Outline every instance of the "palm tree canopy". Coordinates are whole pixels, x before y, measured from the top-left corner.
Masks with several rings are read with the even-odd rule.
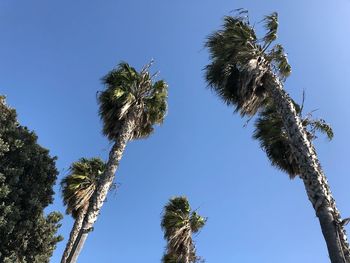
[[[136,116],[136,126],[132,135],[132,139],[136,139],[148,137],[154,130],[153,125],[162,123],[167,111],[167,91],[168,87],[164,80],[154,81],[156,74],[150,75],[149,70],[151,63],[147,65],[139,72],[126,63],[122,62],[114,69],[107,74],[103,79],[105,86],[105,90],[100,93],[99,98],[100,109],[99,113],[103,123],[103,132],[110,140],[114,140],[117,136],[123,124],[132,113]]]
[[[259,118],[256,120],[254,138],[259,140],[262,148],[264,149],[273,165],[286,172],[293,178],[300,173],[299,169],[282,122],[282,118],[276,110],[271,101],[267,96],[264,86],[264,80],[270,73],[284,81],[291,74],[291,68],[284,50],[280,44],[270,45],[277,39],[278,21],[278,13],[273,13],[263,19],[266,31],[265,37],[257,38],[254,27],[250,24],[247,11],[238,10],[238,16],[225,16],[222,28],[208,37],[206,44],[210,54],[211,62],[206,68],[206,80],[209,85],[227,104],[232,105],[243,115],[254,115],[260,110]],[[303,119],[303,124],[309,135],[309,139],[314,139],[316,131],[324,132],[331,139],[333,135],[331,127],[322,119],[314,120],[309,116]],[[294,103],[297,113],[301,114],[299,105]]]
[[[276,110],[273,104],[270,101],[260,113],[258,118],[255,123],[255,129],[253,138],[259,140],[261,147],[266,153],[273,166],[274,166],[289,174],[290,178],[293,178],[301,173],[288,137],[284,127],[282,117]],[[316,139],[316,131],[325,133],[330,141],[333,137],[333,131],[330,125],[326,123],[323,119],[312,119],[311,113],[305,117],[301,117],[301,108],[298,104],[294,102],[295,109],[302,119],[302,124],[306,130],[310,140]]]
[[[168,242],[167,251],[163,258],[163,263],[184,262],[184,259],[188,256],[191,262],[196,262],[197,258],[195,254],[195,247],[192,238],[192,234],[197,232],[206,224],[206,219],[195,212],[191,210],[189,203],[186,197],[176,197],[171,199],[165,207],[162,219],[161,226],[164,232],[164,237]]]
[[[77,216],[79,209],[89,204],[89,201],[98,183],[98,179],[100,175],[104,172],[106,166],[104,162],[99,158],[92,158],[90,159],[82,158],[78,161],[73,163],[70,168],[70,173],[66,177],[62,179],[61,184],[61,188],[63,199],[63,203],[67,206],[66,210],[67,214],[72,214],[73,218]]]
[[[269,74],[276,74],[283,80],[291,74],[291,68],[288,62],[287,57],[282,46],[278,44],[270,48],[271,43],[277,39],[278,19],[277,13],[273,13],[269,16],[266,16],[263,21],[267,32],[264,37],[259,39],[256,35],[254,28],[250,23],[246,11],[239,11],[238,16],[226,16],[221,30],[216,31],[208,37],[206,44],[209,51],[211,62],[206,68],[206,80],[209,85],[223,100],[227,104],[232,105],[243,115],[254,115],[265,102],[266,96],[266,91],[264,87],[264,78]]]

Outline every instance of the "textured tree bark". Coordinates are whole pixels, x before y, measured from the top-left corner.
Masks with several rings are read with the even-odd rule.
[[[97,219],[101,208],[107,196],[109,190],[112,184],[115,177],[115,173],[119,165],[119,161],[121,160],[123,153],[128,141],[131,139],[132,135],[135,125],[135,118],[129,116],[129,119],[125,121],[111,150],[109,154],[109,158],[106,169],[102,176],[94,194],[93,195],[87,212],[84,219],[82,228],[80,229],[79,234],[73,247],[71,253],[68,258],[67,263],[75,263],[80,253],[87,238],[89,232],[91,232],[93,225]]]
[[[83,206],[79,211],[77,218],[76,218],[72,229],[70,233],[70,236],[68,241],[64,252],[61,261],[61,263],[66,263],[68,257],[71,252],[73,246],[81,228],[83,223],[84,218],[86,214],[88,207],[89,206]]]
[[[264,83],[265,87],[276,105],[279,112],[283,118],[283,122],[289,138],[297,161],[301,170],[301,178],[304,183],[308,197],[314,209],[319,220],[323,235],[326,242],[330,258],[332,263],[350,263],[350,251],[345,229],[341,223],[342,220],[329,187],[328,182],[320,165],[315,149],[310,141],[298,115],[292,102],[289,96],[283,88],[283,84],[280,82],[278,77],[270,72]]]

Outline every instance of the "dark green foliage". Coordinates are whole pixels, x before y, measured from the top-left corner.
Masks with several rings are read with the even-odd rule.
[[[299,167],[297,162],[294,157],[289,141],[287,134],[284,128],[281,116],[277,113],[275,108],[271,105],[265,108],[260,114],[255,124],[256,128],[253,137],[260,141],[261,148],[265,151],[272,165],[286,172],[292,178],[299,174]]]
[[[278,21],[278,14],[275,12],[274,11],[271,15],[267,16],[265,16],[264,20],[265,24],[265,28],[267,32],[263,39],[264,40],[265,48],[271,43],[277,39]]]
[[[308,128],[308,132],[311,140],[317,138],[316,133],[317,132],[325,133],[329,140],[332,140],[334,136],[333,130],[329,124],[323,119],[312,119],[312,115],[311,114],[309,115],[303,119],[303,125]]]
[[[99,94],[100,116],[103,121],[103,133],[111,140],[116,139],[123,124],[131,115],[136,116],[136,126],[133,133],[132,138],[136,139],[148,137],[153,131],[153,125],[162,123],[167,110],[167,84],[162,80],[153,82],[155,75],[151,75],[148,70],[152,64],[147,65],[139,72],[125,63],[120,63],[117,68],[108,73],[103,79],[106,89]]]
[[[285,80],[291,73],[291,67],[289,63],[288,62],[287,56],[285,52],[283,47],[279,44],[276,44],[270,51],[268,55],[268,57],[271,61],[271,65],[274,70],[279,76],[282,80]]]
[[[242,115],[254,115],[266,102],[266,90],[264,86],[264,81],[267,74],[276,73],[284,80],[291,72],[291,68],[281,45],[276,45],[268,50],[271,44],[277,37],[278,22],[277,19],[277,13],[267,16],[264,20],[267,33],[262,39],[258,39],[253,28],[248,19],[247,12],[241,12],[235,17],[229,16],[225,17],[222,29],[218,30],[207,38],[206,46],[209,50],[211,64],[206,66],[206,79],[208,84],[219,96],[223,101],[229,105],[233,105]]]
[[[63,217],[61,213],[57,212],[53,212],[44,217],[43,215],[39,217],[37,222],[36,227],[31,233],[30,237],[31,241],[28,244],[28,251],[27,255],[24,259],[28,262],[35,262],[39,263],[50,262],[50,258],[52,253],[55,249],[58,242],[62,241],[63,237],[55,235],[60,226],[59,222]],[[39,246],[37,242],[41,242]]]
[[[68,207],[66,210],[67,214],[72,214],[73,218],[76,218],[80,209],[89,205],[89,201],[98,183],[99,176],[101,176],[105,169],[105,163],[99,158],[94,158],[88,159],[86,158],[82,158],[78,161],[73,163],[70,168],[70,173],[66,177],[62,179],[61,184],[62,193],[64,205]]]
[[[278,114],[276,109],[270,101],[266,106],[259,114],[259,118],[255,121],[255,131],[253,137],[259,141],[262,148],[266,153],[272,165],[289,174],[290,178],[293,178],[301,173],[287,134],[283,124],[282,116]],[[301,116],[302,123],[308,134],[309,139],[312,140],[316,138],[316,131],[318,131],[326,134],[330,140],[333,136],[332,128],[322,119],[313,120],[311,114],[302,119],[300,106],[294,102],[297,113]]]
[[[195,253],[195,246],[192,239],[192,234],[196,233],[206,224],[206,219],[197,214],[195,211],[192,212],[188,201],[186,197],[176,197],[171,199],[164,208],[164,212],[161,224],[161,226],[164,232],[164,237],[167,241],[167,247],[166,252],[162,260],[163,263],[189,263],[198,262],[199,260]]]
[[[175,255],[167,254],[165,254],[162,259],[162,262],[165,263],[179,263],[179,261]]]
[[[0,97],[0,238],[0,262],[36,262],[41,263],[48,262],[57,242],[63,238],[56,236],[57,229],[60,227],[59,222],[62,217],[61,214],[54,212],[45,217],[43,211],[53,200],[53,187],[58,173],[55,167],[55,158],[50,157],[48,151],[37,144],[37,136],[26,128],[17,123],[15,110],[9,108],[5,103],[4,97]]]

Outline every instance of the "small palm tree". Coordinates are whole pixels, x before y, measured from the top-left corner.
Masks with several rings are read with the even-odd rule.
[[[277,111],[272,103],[268,103],[265,107],[259,114],[259,116],[255,123],[255,129],[253,138],[259,140],[261,148],[265,151],[272,165],[285,172],[289,175],[292,180],[294,177],[301,175],[301,171],[297,161],[297,157],[295,155],[295,151],[290,143],[287,133],[283,125],[282,116]],[[311,113],[304,117],[301,116],[301,109],[299,105],[294,102],[295,109],[301,118],[302,124],[307,132],[310,141],[316,138],[316,132],[318,131],[327,135],[328,139],[332,141],[333,135],[333,131],[330,125],[326,123],[323,119],[312,119]]]
[[[154,81],[157,74],[150,74],[149,70],[151,63],[147,65],[139,72],[134,68],[123,62],[110,72],[103,79],[106,88],[99,94],[100,116],[103,122],[103,132],[114,144],[110,152],[105,172],[101,176],[100,182],[93,196],[77,239],[67,262],[76,262],[78,256],[89,233],[98,217],[101,208],[114,179],[116,171],[127,143],[131,140],[146,138],[152,134],[154,130],[154,125],[162,123],[167,111],[167,85],[164,80]]]
[[[291,68],[283,48],[280,44],[272,43],[277,39],[278,19],[277,13],[266,16],[264,20],[266,31],[265,37],[260,38],[256,35],[254,27],[250,24],[247,11],[238,9],[238,15],[225,17],[222,29],[216,31],[207,38],[206,46],[209,50],[211,62],[206,68],[206,81],[225,103],[232,106],[243,116],[253,116],[260,111],[268,110],[268,104],[273,102],[273,109],[282,119],[283,131],[288,141],[289,149],[293,151],[293,158],[296,163],[291,165],[299,170],[290,172],[293,174],[298,173],[303,181],[310,201],[319,220],[329,253],[332,262],[350,262],[350,248],[347,239],[342,218],[337,208],[326,178],[320,164],[314,147],[303,122],[298,113],[294,103],[284,89],[284,82],[291,72]],[[278,135],[282,134],[277,130]]]
[[[206,219],[197,214],[195,211],[191,211],[189,203],[186,197],[176,197],[171,199],[164,208],[164,212],[161,224],[161,226],[164,232],[164,237],[167,241],[167,246],[165,254],[162,260],[163,263],[191,263],[198,262],[199,259],[196,255],[195,246],[191,236],[197,232],[205,225]]]
[[[78,161],[73,163],[70,168],[70,173],[61,180],[61,187],[64,205],[66,206],[66,213],[71,214],[75,221],[61,261],[61,263],[65,263],[70,253],[77,236],[81,228],[83,220],[89,205],[90,199],[97,186],[99,178],[105,169],[105,164],[100,158],[90,158],[92,159],[82,158]]]

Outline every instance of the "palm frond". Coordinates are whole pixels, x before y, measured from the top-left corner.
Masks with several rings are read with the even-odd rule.
[[[255,130],[253,136],[253,138],[258,140],[262,149],[266,152],[266,154],[272,165],[276,167],[289,174],[290,178],[294,178],[296,176],[300,173],[298,163],[294,157],[293,150],[291,147],[287,134],[284,128],[283,121],[281,117],[277,112],[273,104],[269,103],[265,108],[259,115],[259,116],[255,123]]]
[[[264,21],[265,28],[267,31],[263,39],[264,41],[264,45],[263,49],[266,49],[271,43],[277,39],[278,21],[278,16],[277,12],[273,12],[271,15],[265,16]]]
[[[288,59],[283,47],[279,44],[276,44],[270,51],[268,55],[268,57],[272,63],[273,68],[275,72],[279,75],[282,80],[285,80],[291,73],[291,67],[288,61]]]
[[[289,174],[290,178],[300,175],[300,169],[298,164],[293,146],[291,144],[284,126],[282,117],[278,112],[271,100],[260,113],[255,123],[255,130],[253,136],[253,138],[258,140],[262,149],[265,151],[272,165]],[[323,119],[318,119],[314,120],[310,114],[304,118],[302,117],[302,124],[308,133],[310,141],[316,138],[316,132],[318,131],[326,134],[330,140],[333,138],[333,131],[330,125],[326,123]],[[293,102],[298,115],[302,116],[301,107],[297,103]]]
[[[313,139],[317,138],[316,132],[319,132],[325,134],[329,140],[332,140],[334,136],[334,133],[332,127],[323,119],[311,119],[311,116],[309,116],[305,118],[304,117],[303,122],[308,128],[309,134],[311,135],[311,139]]]

